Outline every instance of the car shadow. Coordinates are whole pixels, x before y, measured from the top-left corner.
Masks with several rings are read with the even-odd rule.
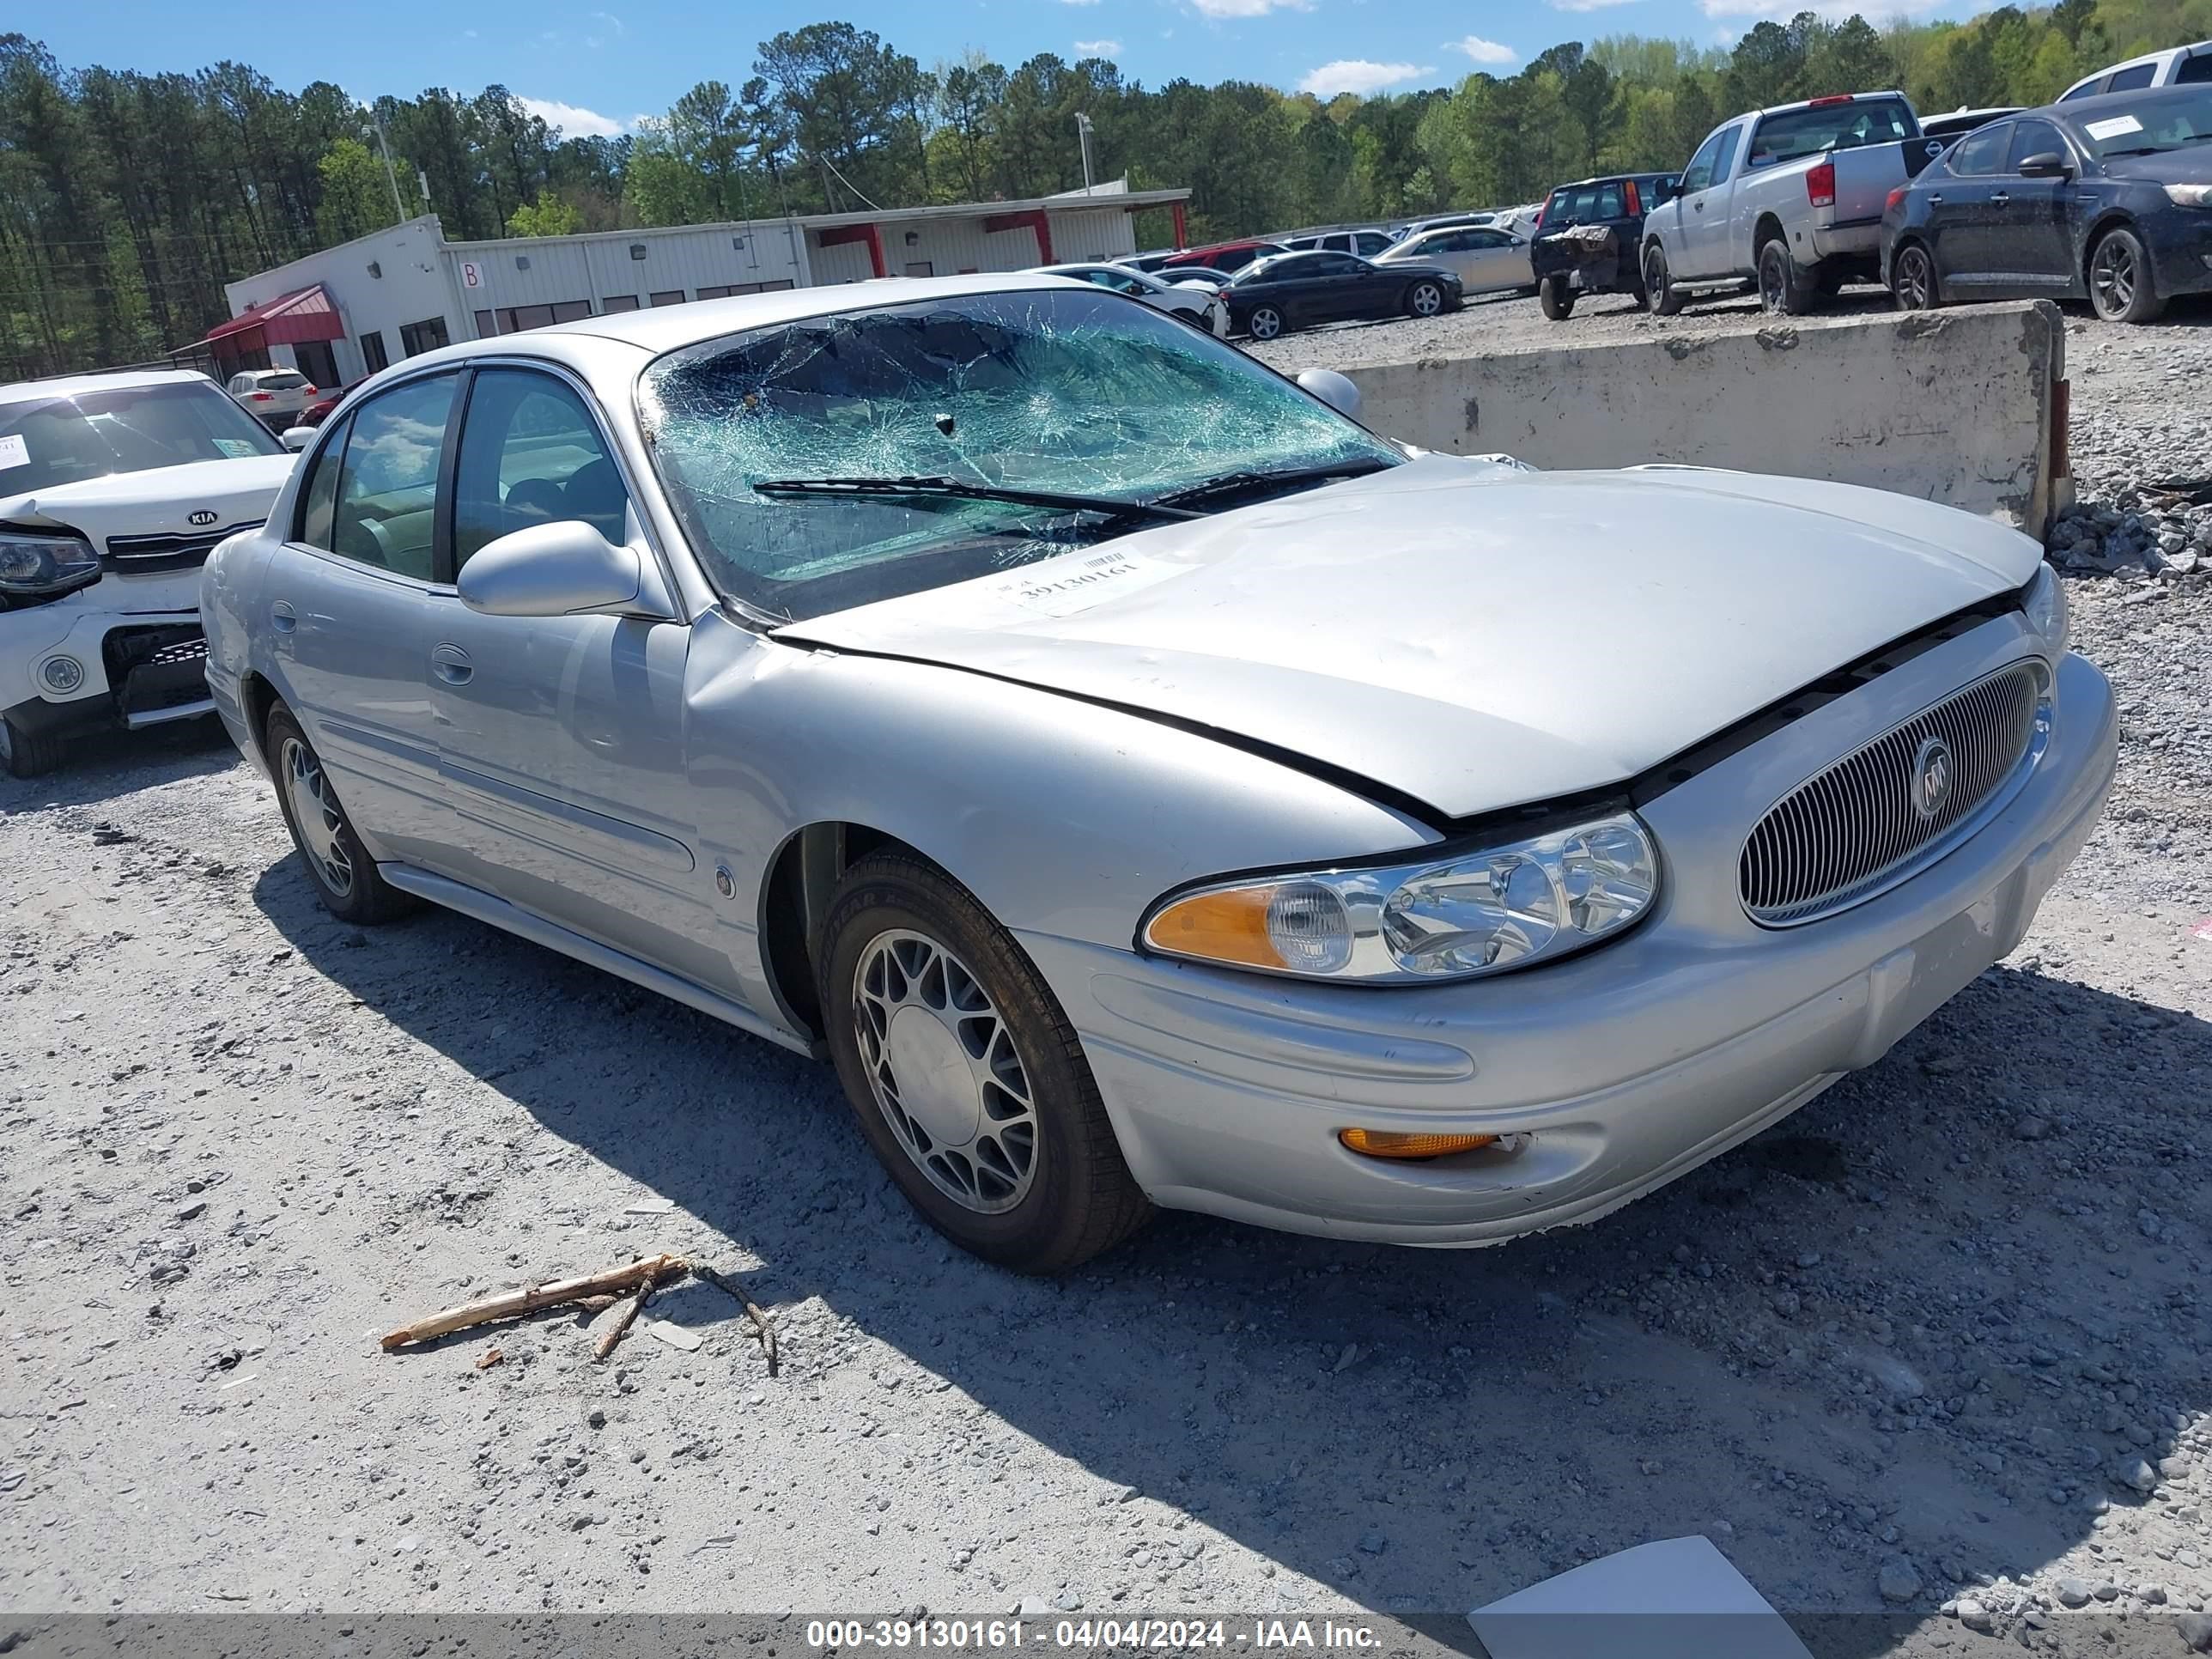
[[[658,1194],[750,1261],[744,1293],[787,1316],[785,1367],[821,1376],[884,1343],[1107,1486],[1152,1498],[1345,1598],[1467,1645],[1459,1612],[1585,1560],[1658,1537],[1709,1534],[1778,1607],[1823,1627],[1822,1654],[1881,1652],[1966,1585],[2022,1580],[2105,1528],[2141,1529],[2171,1556],[2202,1530],[2187,1491],[2154,1473],[2212,1400],[2199,1261],[2212,1212],[2198,1139],[2212,1096],[2212,1023],[2014,966],[1990,969],[1894,1051],[1754,1140],[1598,1224],[1479,1252],[1422,1251],[1278,1235],[1192,1215],[1164,1214],[1132,1242],[1058,1284],[1016,1278],[949,1249],[917,1223],[858,1135],[830,1071],[527,943],[441,911],[368,933],[330,919],[289,857],[258,877],[254,901],[308,963],[362,1002],[525,1109],[550,1133]],[[1127,1571],[1127,1610],[1188,1605],[1156,1562]],[[864,1339],[808,1352],[806,1305],[817,1297]],[[1884,1609],[1876,1574],[1902,1558],[1918,1585],[1905,1605]],[[423,994],[428,962],[467,995]],[[1104,1583],[1083,1586],[1092,1612],[1115,1610]]]
[[[240,757],[219,720],[211,716],[158,725],[134,732],[118,730],[90,732],[71,740],[61,767],[51,775],[19,780],[0,771],[0,817],[98,805],[158,786],[222,771],[239,763]]]

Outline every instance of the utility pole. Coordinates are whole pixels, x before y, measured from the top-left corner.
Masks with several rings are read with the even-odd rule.
[[[1086,113],[1078,112],[1075,117],[1079,135],[1085,192],[1093,187],[1092,132],[1092,120]]]
[[[373,131],[378,143],[391,191],[398,221],[404,222],[407,217],[396,180],[396,173],[382,123],[380,118],[373,123],[373,126],[363,130],[364,138]]]

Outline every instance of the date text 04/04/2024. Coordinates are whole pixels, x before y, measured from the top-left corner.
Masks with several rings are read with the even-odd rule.
[[[1163,1650],[1373,1649],[1381,1644],[1371,1626],[1328,1619],[1254,1618],[1243,1620],[1129,1617],[1121,1618],[1074,1618],[1045,1620],[1018,1618],[836,1619],[810,1620],[805,1629],[807,1645],[823,1650],[864,1649],[1009,1650],[1030,1647],[1066,1650],[1148,1649]]]

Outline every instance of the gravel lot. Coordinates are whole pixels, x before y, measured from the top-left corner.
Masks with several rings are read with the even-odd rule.
[[[2024,945],[1892,1054],[1745,1147],[1597,1225],[1480,1253],[1421,1253],[1298,1240],[1176,1215],[1064,1285],[1013,1279],[954,1254],[912,1218],[855,1133],[830,1073],[541,950],[447,914],[362,933],[318,909],[265,785],[210,732],[95,744],[59,778],[0,785],[0,1262],[9,1297],[0,1395],[0,1634],[59,1611],[696,1609],[1461,1610],[1601,1553],[1703,1531],[1785,1610],[1901,1613],[1903,1651],[1982,1644],[1982,1628],[2046,1645],[2096,1613],[2177,1655],[2212,1590],[2212,1182],[2211,578],[2212,510],[2144,487],[2212,474],[2212,316],[2129,331],[2075,319],[2069,339],[2084,513],[2063,528],[2077,643],[2118,683],[2127,726],[2112,812]],[[579,1316],[552,1313],[398,1356],[376,1351],[381,1330],[471,1294],[600,1267],[655,1249],[711,1261],[776,1315],[783,1364],[775,1378],[720,1291],[687,1285],[648,1310],[703,1339],[696,1351],[638,1335],[598,1364]],[[1555,326],[1519,301],[1426,324],[1293,337],[1269,354],[1299,367],[1340,350],[1749,325],[1709,305],[1664,324],[1607,304]]]

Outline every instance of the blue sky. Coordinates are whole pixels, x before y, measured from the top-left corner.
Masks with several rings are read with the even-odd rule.
[[[1729,44],[1760,16],[1790,15],[1807,4],[1847,15],[1849,0],[769,0],[703,8],[629,0],[390,0],[372,9],[324,4],[258,11],[89,0],[16,21],[70,65],[190,71],[222,55],[241,57],[289,88],[327,77],[362,99],[443,84],[470,92],[501,82],[569,132],[611,132],[663,111],[696,80],[718,77],[736,86],[750,74],[756,43],[775,31],[838,17],[877,33],[928,65],[977,47],[1009,66],[1038,52],[1112,57],[1127,76],[1154,87],[1179,76],[1208,82],[1233,76],[1327,94],[1452,84],[1474,68],[1507,74],[1553,43],[1623,32]],[[1867,14],[1966,15],[1966,0],[1873,0]]]

